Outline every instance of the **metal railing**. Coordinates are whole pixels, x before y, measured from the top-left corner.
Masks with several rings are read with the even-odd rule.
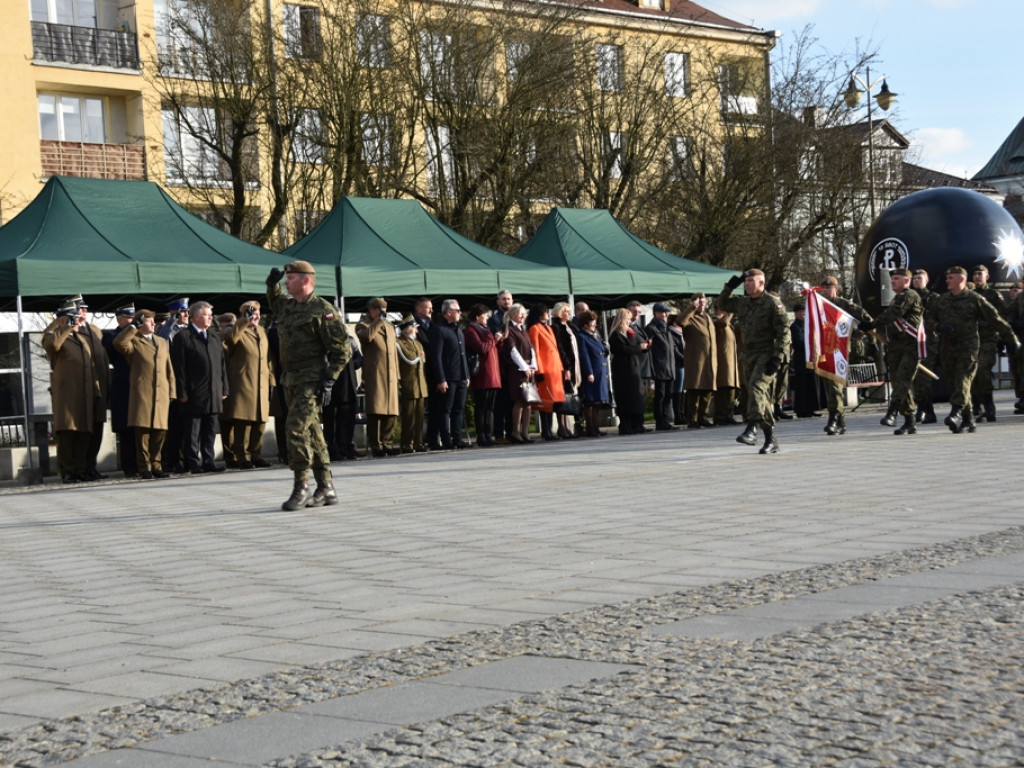
[[[138,70],[140,66],[137,38],[133,32],[32,21],[33,57],[38,60]]]

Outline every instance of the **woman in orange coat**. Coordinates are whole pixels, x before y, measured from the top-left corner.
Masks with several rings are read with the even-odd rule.
[[[527,331],[536,353],[538,376],[537,386],[542,402],[533,408],[540,413],[541,433],[543,438],[550,441],[560,439],[552,432],[554,402],[564,402],[565,398],[563,383],[564,373],[556,338],[553,329],[549,326],[550,313],[546,305],[536,304],[531,307],[526,320]]]

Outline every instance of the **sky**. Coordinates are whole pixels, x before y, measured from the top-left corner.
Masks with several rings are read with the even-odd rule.
[[[820,47],[835,55],[857,49],[877,49],[880,59],[871,72],[872,82],[885,73],[890,89],[898,95],[896,106],[885,115],[911,142],[915,156],[910,160],[926,167],[968,179],[983,167],[1024,116],[1024,41],[1019,33],[1024,23],[1024,3],[1020,0],[696,0],[697,4],[733,20],[781,33],[780,44],[790,44],[809,24]]]

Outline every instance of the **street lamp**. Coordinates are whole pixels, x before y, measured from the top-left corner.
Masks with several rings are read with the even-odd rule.
[[[870,68],[866,68],[866,80],[862,79],[855,73],[851,72],[848,88],[843,94],[844,101],[850,109],[856,109],[860,104],[865,92],[869,92],[881,81],[881,88],[874,98],[879,107],[886,111],[892,106],[897,94],[890,91],[884,74],[872,83],[870,73]],[[873,223],[876,215],[875,198],[875,181],[872,99],[867,98],[869,143],[869,187],[871,222]],[[863,90],[857,88],[858,83],[862,86]]]

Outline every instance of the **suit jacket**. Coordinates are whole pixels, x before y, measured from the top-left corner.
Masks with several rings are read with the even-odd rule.
[[[194,416],[223,413],[223,397],[229,393],[229,387],[221,337],[211,326],[205,340],[193,325],[189,325],[175,336],[171,346],[171,356],[174,369],[177,399],[187,397],[187,401],[181,403],[180,410],[183,416]]]
[[[429,382],[434,385],[444,382],[452,383],[460,381],[468,381],[470,377],[465,352],[465,338],[461,327],[457,323],[433,322],[429,331],[429,344],[426,350],[428,358]]]

